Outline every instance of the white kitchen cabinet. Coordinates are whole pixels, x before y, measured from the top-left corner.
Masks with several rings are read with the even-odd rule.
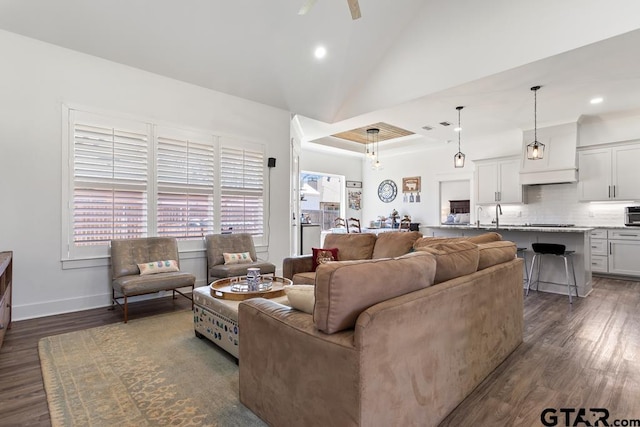
[[[640,263],[637,261],[640,260],[640,240],[613,240],[609,239],[608,273],[635,276],[640,276]]]
[[[640,163],[640,143],[581,150],[578,154],[579,168],[578,199],[584,201],[634,200],[640,198],[640,188],[637,184],[640,174],[638,167]]]
[[[608,249],[607,230],[598,229],[591,232],[591,269],[593,272],[604,273],[608,273]]]
[[[613,274],[636,277],[640,277],[640,230],[626,228],[606,230],[600,229],[591,231],[591,267],[593,272]]]
[[[519,177],[520,161],[519,157],[502,158],[481,160],[474,161],[476,168],[476,204],[513,203],[522,203],[522,188]]]

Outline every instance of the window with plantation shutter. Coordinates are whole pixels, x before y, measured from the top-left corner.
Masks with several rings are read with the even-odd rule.
[[[200,238],[205,235],[213,233],[214,227],[213,207],[214,203],[214,148],[211,136],[204,135],[193,138],[174,136],[170,136],[170,131],[157,128],[156,146],[157,156],[156,166],[157,172],[157,235],[162,236],[172,236],[180,238]]]
[[[100,265],[109,254],[109,242],[114,239],[154,236],[177,237],[181,251],[195,252],[204,250],[203,235],[230,232],[235,233],[246,232],[252,234],[257,245],[264,244],[265,201],[264,180],[265,166],[263,145],[227,137],[221,137],[206,131],[193,131],[165,126],[127,118],[77,110],[63,106],[63,159],[69,166],[62,171],[62,230],[64,237],[61,247],[64,268],[67,261],[70,267]]]
[[[147,234],[147,180],[148,138],[145,124],[134,123],[131,127],[119,120],[118,126],[101,126],[101,120],[86,114],[76,112],[72,128],[73,148],[72,156],[73,174],[72,209],[72,241],[75,246],[87,246],[107,243],[110,239],[143,237]]]
[[[230,232],[234,233],[245,232],[259,238],[263,237],[264,231],[264,153],[261,147],[245,144],[235,143],[227,145],[223,144],[220,150],[220,183],[221,187],[220,206],[220,224],[222,232]]]

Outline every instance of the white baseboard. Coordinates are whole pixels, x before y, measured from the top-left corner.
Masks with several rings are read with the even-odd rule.
[[[111,292],[102,294],[49,301],[37,303],[17,305],[12,306],[12,321],[16,321],[25,320],[61,314],[86,310],[104,307],[105,309],[111,306]],[[163,291],[156,293],[137,296],[129,298],[129,302],[141,301],[163,297],[171,295],[171,291]],[[206,284],[206,280],[197,280],[196,287],[202,286]],[[191,288],[180,288],[180,292],[190,292]]]

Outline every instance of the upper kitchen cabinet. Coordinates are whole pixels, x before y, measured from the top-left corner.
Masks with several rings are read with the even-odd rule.
[[[523,150],[520,174],[520,183],[523,185],[546,184],[577,182],[576,150],[578,138],[578,123],[568,123],[537,129],[537,140],[545,145],[543,159],[531,160],[527,158],[526,145],[534,141],[534,130],[528,130],[523,133]]]
[[[520,177],[519,173],[520,165],[520,160],[517,156],[491,159],[475,160],[476,184],[476,204],[513,203],[523,203],[523,198],[522,187],[520,183]]]
[[[640,188],[637,184],[640,179],[640,143],[623,144],[596,148],[583,149],[578,152],[579,170],[578,198],[582,201],[640,200]]]

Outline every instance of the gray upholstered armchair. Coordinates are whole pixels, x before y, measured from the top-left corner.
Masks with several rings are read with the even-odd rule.
[[[274,274],[276,269],[275,265],[271,263],[258,260],[252,235],[246,233],[240,233],[236,234],[218,234],[206,235],[205,240],[207,255],[207,271],[208,283],[223,278],[247,275],[247,268],[260,268],[261,274]],[[253,262],[247,263],[225,264],[224,253],[242,253],[248,252]]]
[[[124,309],[124,322],[127,323],[128,317],[128,297],[168,290],[172,290],[174,299],[176,291],[192,301],[191,297],[179,291],[178,288],[189,287],[193,290],[196,279],[194,275],[186,272],[179,271],[179,262],[178,247],[176,239],[171,237],[147,237],[149,238],[126,239],[111,240],[112,290],[112,305],[117,304]],[[160,261],[164,261],[161,267],[155,267]],[[151,271],[155,268],[159,272]]]

